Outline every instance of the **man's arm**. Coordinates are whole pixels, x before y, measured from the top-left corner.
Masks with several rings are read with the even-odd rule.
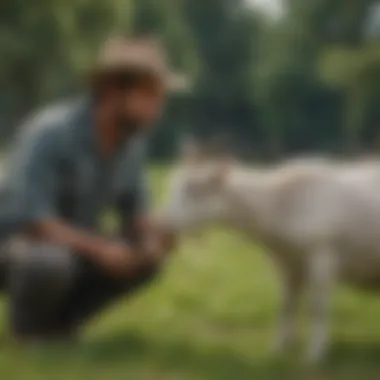
[[[95,260],[100,254],[100,252],[105,250],[108,242],[104,239],[80,229],[72,227],[64,221],[60,220],[57,218],[48,219],[32,222],[28,225],[27,233],[42,240],[50,241],[56,244],[66,246],[88,258]]]
[[[59,170],[61,162],[62,144],[58,137],[59,131],[47,125],[36,130],[25,130],[16,145],[16,150],[12,158],[10,170],[11,178],[11,191],[15,208],[18,216],[22,222],[26,233],[31,233],[43,239],[49,240],[55,243],[66,245],[75,250],[91,253],[100,242],[94,237],[84,232],[77,231],[58,219],[56,209],[59,187]]]
[[[11,162],[11,190],[14,209],[23,231],[41,239],[69,247],[74,251],[100,264],[110,271],[117,272],[132,270],[132,267],[138,264],[131,253],[129,247],[125,244],[111,242],[83,230],[78,229],[59,219],[56,209],[59,187],[59,172],[62,149],[61,142],[57,135],[57,131],[52,128],[48,127],[37,131],[26,132],[17,145],[16,150]]]

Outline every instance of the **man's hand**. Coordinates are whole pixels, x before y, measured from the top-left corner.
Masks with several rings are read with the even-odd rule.
[[[138,270],[140,264],[138,256],[131,247],[126,244],[118,242],[110,242],[112,243],[107,243],[99,247],[98,251],[94,258],[95,263],[98,265],[112,276],[121,277],[132,275]]]
[[[176,246],[176,237],[175,233],[164,228],[159,228],[161,227],[157,226],[157,238],[161,247],[163,251],[168,252],[172,251]]]
[[[171,251],[175,248],[176,244],[176,237],[175,233],[159,223],[159,222],[151,218],[144,218],[139,221],[137,227],[140,232],[140,236],[142,237],[143,244],[147,244],[145,245],[156,251],[160,251],[165,254],[169,253]]]
[[[53,243],[69,247],[76,252],[100,267],[112,276],[121,277],[126,277],[135,275],[139,270],[158,263],[163,259],[152,252],[163,252],[164,245],[155,243],[142,248],[134,247],[122,242],[111,242],[101,237],[95,236],[87,232],[70,226],[59,220],[50,220],[34,225],[31,232],[32,236],[42,238]],[[150,234],[146,235],[143,236],[156,236]]]
[[[112,242],[99,247],[97,254],[93,258],[95,263],[112,276],[117,277],[124,277],[133,276],[141,270],[143,270],[157,266],[164,260],[167,251],[163,249],[163,245],[157,240],[149,239],[144,241],[138,249],[136,247],[132,247],[124,243],[116,242]]]

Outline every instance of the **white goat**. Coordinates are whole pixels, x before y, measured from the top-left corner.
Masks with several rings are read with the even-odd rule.
[[[380,289],[380,163],[372,162],[353,163],[345,165],[322,160],[295,161],[275,168],[257,171],[237,165],[195,156],[193,151],[188,160],[177,167],[171,178],[168,201],[160,215],[166,223],[180,231],[200,227],[208,223],[223,222],[245,232],[256,241],[261,243],[266,247],[282,276],[284,290],[277,343],[278,350],[283,351],[294,341],[295,319],[300,294],[305,287],[309,290],[311,319],[311,337],[308,349],[308,360],[315,362],[322,358],[328,345],[329,298],[334,281],[341,280],[365,288]]]

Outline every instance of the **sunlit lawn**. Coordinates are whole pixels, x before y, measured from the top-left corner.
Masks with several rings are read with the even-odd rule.
[[[83,341],[78,347],[52,347],[32,352],[17,351],[7,340],[4,326],[4,338],[0,348],[0,379],[36,380],[40,379],[65,380],[84,379],[143,380],[193,380],[308,379],[380,379],[380,299],[346,291],[340,291],[336,298],[334,310],[334,341],[330,358],[324,367],[318,371],[304,368],[299,359],[302,355],[302,346],[285,360],[275,359],[270,352],[271,340],[274,332],[277,291],[274,273],[266,257],[263,253],[241,237],[226,231],[211,231],[199,242],[187,240],[179,251],[173,257],[162,277],[152,286],[108,310],[89,326]],[[156,172],[154,182],[157,189],[165,183],[161,172]],[[306,339],[307,331],[302,322],[301,341]]]

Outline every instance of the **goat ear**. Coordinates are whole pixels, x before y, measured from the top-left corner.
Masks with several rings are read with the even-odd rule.
[[[230,173],[233,165],[233,159],[229,157],[225,157],[218,162],[216,169],[214,173],[214,183],[218,185],[223,184],[226,180]]]
[[[191,137],[187,137],[185,138],[184,138],[180,146],[180,156],[182,161],[193,163],[194,162],[199,162],[205,156],[205,152],[203,148],[199,142],[197,142],[195,138]]]

